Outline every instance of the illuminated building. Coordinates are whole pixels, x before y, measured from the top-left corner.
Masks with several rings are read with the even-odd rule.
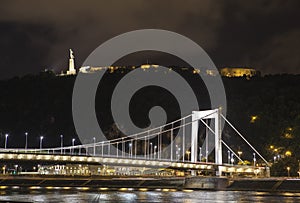
[[[178,69],[181,71],[189,71],[193,74],[202,74],[208,76],[218,76],[220,71],[221,76],[230,77],[241,77],[245,76],[248,78],[258,75],[259,75],[259,72],[254,69],[245,67],[229,67],[221,68],[219,71],[215,69],[192,68],[182,67],[168,67],[169,71],[171,71],[174,69]],[[115,73],[113,72],[121,73],[125,73],[136,68],[136,66],[82,66],[84,67],[80,67],[78,72],[86,74],[90,74],[95,73],[101,71],[107,71],[110,73]],[[70,49],[69,67],[66,73],[62,73],[57,75],[60,76],[76,75],[75,60],[72,49]],[[159,65],[155,64],[142,64],[141,66],[137,66],[139,67],[144,71],[150,71],[159,68]]]
[[[39,174],[48,175],[79,175],[83,176],[88,175],[99,175],[103,167],[94,165],[90,165],[84,164],[86,165],[78,164],[70,164],[62,165],[56,164],[58,165],[49,165],[39,166],[38,168],[38,172]]]
[[[226,68],[221,68],[220,71],[221,76],[230,77],[241,77],[245,76],[247,77],[251,77],[255,76],[259,74],[255,69],[244,67],[224,67]]]

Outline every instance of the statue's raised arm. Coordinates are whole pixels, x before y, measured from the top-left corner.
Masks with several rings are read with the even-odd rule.
[[[68,49],[70,50],[70,59],[74,59],[76,57],[74,57],[72,49]]]

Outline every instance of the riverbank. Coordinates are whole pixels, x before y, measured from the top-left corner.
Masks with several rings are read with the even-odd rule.
[[[75,176],[12,176],[0,176],[0,189],[20,188],[25,189],[51,189],[56,188],[69,189],[78,188],[84,190],[100,190],[104,188],[114,189],[127,188],[143,188],[154,189],[158,188],[165,189],[179,189],[184,188],[185,181],[185,177],[124,177],[94,176],[89,177]]]
[[[229,180],[229,184],[227,188],[225,189],[229,190],[248,191],[256,191],[277,192],[300,192],[300,179],[292,178],[253,178],[251,179],[235,179]]]
[[[56,189],[73,190],[71,189],[80,190],[87,190],[91,191],[100,190],[129,190],[127,189],[148,190],[162,189],[169,190],[219,190],[242,191],[255,191],[278,192],[300,192],[300,179],[282,178],[240,178],[230,179],[226,177],[204,177],[200,176],[178,177],[120,177],[98,176],[85,177],[79,176],[19,176],[8,176],[0,176],[0,190],[49,190]]]

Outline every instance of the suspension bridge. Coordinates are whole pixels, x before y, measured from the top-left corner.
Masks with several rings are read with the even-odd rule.
[[[267,176],[269,163],[265,159],[245,138],[228,120],[222,113],[220,109],[213,109],[215,110],[194,111],[189,115],[162,126],[156,127],[142,132],[119,138],[97,142],[95,138],[92,143],[68,146],[63,146],[51,148],[46,148],[34,149],[28,148],[24,149],[16,148],[0,148],[0,160],[3,162],[36,162],[59,163],[70,164],[74,163],[79,164],[86,164],[129,167],[166,168],[170,168],[175,170],[190,171],[191,176],[196,176],[201,171],[211,171],[214,175],[219,176],[230,173],[249,174]],[[239,164],[244,162],[241,158],[222,138],[222,122],[228,124],[235,132],[249,147],[253,152],[253,164],[249,165]],[[199,144],[199,125],[205,128],[205,138],[202,145]],[[256,157],[261,159],[265,166],[258,166]],[[223,158],[224,154],[228,154],[228,161],[224,163]]]

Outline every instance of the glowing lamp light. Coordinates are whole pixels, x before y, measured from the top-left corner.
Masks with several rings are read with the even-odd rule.
[[[288,151],[285,152],[285,156],[291,156],[292,154],[292,152],[288,150]]]
[[[258,116],[256,115],[255,115],[251,116],[250,124],[251,123],[255,123],[255,122],[258,118]]]

